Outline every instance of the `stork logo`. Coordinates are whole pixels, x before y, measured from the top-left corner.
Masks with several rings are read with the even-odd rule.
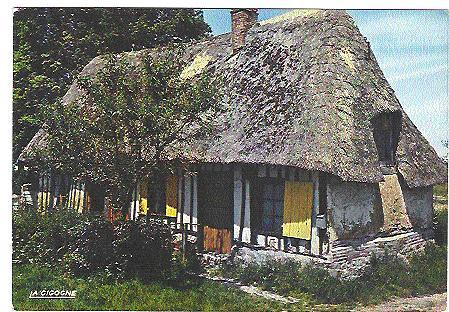
[[[31,291],[29,297],[31,299],[74,299],[76,296],[76,290],[47,290],[46,289],[39,291],[35,290]]]

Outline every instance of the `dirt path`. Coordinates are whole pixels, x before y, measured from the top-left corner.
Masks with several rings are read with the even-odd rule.
[[[436,294],[427,296],[407,298],[397,298],[379,305],[366,307],[358,307],[352,311],[369,312],[383,312],[424,311],[428,312],[433,311],[446,311],[447,303],[447,293],[440,294]]]
[[[218,277],[213,277],[203,274],[200,275],[200,276],[209,280],[210,280],[222,283],[224,285],[235,287],[241,290],[246,293],[256,296],[262,297],[269,300],[282,302],[283,303],[296,303],[300,301],[296,298],[290,297],[284,297],[280,295],[276,294],[272,292],[259,289],[257,287],[251,286],[243,285],[239,282],[233,279],[229,279]]]

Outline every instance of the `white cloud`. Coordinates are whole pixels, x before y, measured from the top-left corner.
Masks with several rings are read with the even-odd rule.
[[[382,55],[378,60],[379,64],[383,70],[391,70],[407,68],[414,68],[427,67],[431,66],[435,64],[447,64],[447,52],[440,50],[437,51],[428,53],[416,52],[404,51],[400,56],[396,54],[392,55]]]
[[[372,11],[370,18],[365,19],[355,18],[362,33],[371,40],[377,40],[384,46],[423,46],[427,47],[436,46],[440,46],[447,42],[447,28],[448,16],[447,12],[441,11],[398,11],[394,10],[386,11]]]
[[[422,77],[439,73],[447,72],[448,68],[448,66],[444,64],[440,65],[437,65],[429,68],[419,69],[412,71],[405,71],[394,74],[389,74],[391,75],[386,74],[387,80],[391,82],[395,82],[403,80]]]

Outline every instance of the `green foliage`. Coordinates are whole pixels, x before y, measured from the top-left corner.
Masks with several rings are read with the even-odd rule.
[[[437,244],[442,245],[447,245],[448,229],[448,218],[447,203],[444,207],[437,209],[439,208],[436,208],[441,206],[436,206],[434,210],[434,238]]]
[[[330,275],[327,270],[311,265],[302,266],[291,261],[280,262],[270,261],[257,265],[224,267],[220,273],[230,277],[237,278],[246,284],[254,284],[266,289],[282,294],[325,303],[343,303],[352,304],[356,302],[369,303],[377,303],[393,296],[406,296],[442,292],[446,289],[447,250],[445,246],[439,246],[429,243],[423,253],[414,255],[409,259],[408,264],[395,255],[387,254],[382,257],[372,257],[371,262],[371,268],[358,278],[351,280],[341,280]]]
[[[145,222],[139,221],[135,222],[134,221],[117,223],[114,227],[114,239],[113,243],[114,255],[114,262],[115,270],[120,277],[127,278],[139,278],[145,281],[157,279],[166,275],[172,269],[172,238],[170,228],[166,225],[159,222]]]
[[[53,266],[61,262],[64,254],[69,251],[70,248],[75,242],[81,233],[87,218],[71,211],[60,211],[55,214],[48,214],[44,215],[32,212],[18,212],[13,214],[13,222],[12,226],[13,240],[13,259],[17,260],[24,263],[39,263],[43,265]]]
[[[103,271],[114,262],[113,249],[114,229],[112,223],[100,217],[86,224],[76,241],[70,249],[64,256],[63,262],[66,270],[75,276],[88,276],[88,275],[99,271]]]
[[[440,199],[445,199],[447,204],[448,188],[448,184],[446,183],[442,184],[434,185],[433,188],[433,195],[442,198]]]
[[[147,284],[135,279],[117,282],[109,282],[97,274],[88,279],[76,279],[72,277],[63,275],[59,270],[43,268],[35,265],[13,265],[13,305],[16,310],[136,310],[159,311],[268,311],[282,311],[286,309],[290,311],[310,311],[306,301],[290,306],[249,295],[243,292],[217,283],[189,278],[185,279],[182,284],[174,285],[169,285],[158,282]],[[44,289],[56,289],[77,290],[76,299],[62,300],[34,300],[28,298],[31,290],[41,290]]]
[[[181,79],[180,75],[186,64],[182,60],[182,49],[178,47],[170,47],[157,52],[151,51],[141,52],[139,58],[141,62],[139,66],[131,64],[125,56],[108,55],[102,58],[103,63],[94,76],[78,78],[78,85],[87,95],[68,103],[56,102],[45,107],[44,114],[49,137],[47,147],[37,153],[37,163],[47,165],[62,171],[71,173],[86,181],[95,183],[103,187],[114,208],[123,209],[129,204],[131,193],[138,180],[152,174],[150,181],[156,181],[171,168],[169,160],[186,158],[187,144],[205,135],[211,130],[213,118],[219,110],[218,80],[205,73],[201,73],[190,79]]]
[[[171,270],[176,264],[172,259],[172,238],[170,230],[167,225],[155,222],[131,221],[118,221],[113,224],[101,217],[87,217],[68,210],[51,214],[43,215],[30,212],[17,212],[13,218],[13,258],[21,263],[35,263],[50,267],[64,267],[66,272],[78,277],[84,277],[104,271],[109,279],[123,279],[138,278],[145,281],[157,279],[167,276],[171,277]]]
[[[143,49],[171,43],[179,43],[202,38],[210,34],[210,28],[203,20],[202,11],[193,9],[167,9],[145,8],[141,9],[125,8],[22,8],[14,12],[14,36],[13,75],[14,79],[13,102],[13,159],[15,159],[40,126],[40,121],[36,119],[38,105],[53,103],[59,97],[63,96],[74,79],[83,67],[94,57],[103,54]]]

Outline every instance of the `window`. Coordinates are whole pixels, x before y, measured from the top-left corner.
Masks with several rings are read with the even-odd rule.
[[[262,231],[268,234],[281,235],[282,231],[283,216],[284,194],[284,181],[267,181],[263,184],[262,191],[262,204],[261,202],[263,208],[262,213]]]
[[[401,122],[400,113],[384,113],[376,117],[373,122],[373,134],[377,149],[379,161],[381,165],[391,166],[394,165],[395,160],[395,156],[399,135]]]
[[[178,178],[174,175],[170,175],[166,177],[165,181],[161,181],[158,185],[160,187],[156,188],[147,178],[142,179],[139,184],[139,213],[146,215],[148,211],[153,214],[165,215],[171,217],[176,217],[178,205]]]

